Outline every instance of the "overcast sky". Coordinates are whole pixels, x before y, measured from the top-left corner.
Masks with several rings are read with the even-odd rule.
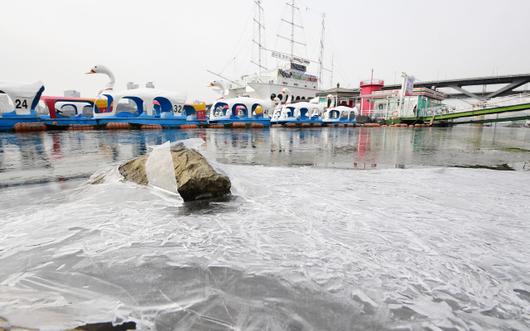
[[[192,98],[211,100],[215,95],[206,86],[208,82],[217,78],[208,73],[206,68],[235,78],[256,69],[250,64],[252,32],[253,0],[151,0],[147,1],[101,0],[3,0],[0,16],[0,81],[30,82],[40,80],[46,84],[47,94],[61,94],[65,89],[77,89],[86,97],[92,96],[106,84],[106,78],[82,74],[95,64],[104,64],[113,70],[117,79],[117,89],[124,88],[128,81],[142,83],[154,80],[156,87],[185,92]],[[306,0],[299,1],[305,32],[298,37],[308,43],[306,57],[317,59],[320,34],[320,17],[323,12],[327,14],[326,59],[329,67],[332,54],[335,66],[334,83],[340,82],[342,86],[357,87],[359,80],[369,78],[371,69],[375,69],[375,76],[392,84],[403,70],[421,80],[427,80],[530,72],[530,0],[447,0],[443,1],[425,0]],[[265,9],[266,39],[268,47],[283,47],[276,36],[287,29],[278,23],[286,10],[283,0],[263,0]],[[268,65],[274,66],[275,62],[269,59]]]

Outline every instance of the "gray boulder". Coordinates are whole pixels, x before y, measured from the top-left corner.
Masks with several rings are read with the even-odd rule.
[[[178,187],[178,191],[184,201],[210,200],[221,199],[230,195],[231,184],[230,179],[226,176],[217,172],[200,153],[195,150],[187,148],[182,145],[178,145],[171,148],[171,153],[174,169],[175,177]],[[145,168],[148,156],[144,155],[131,160],[125,163],[119,167],[120,174],[127,180],[142,185],[146,185],[149,183]]]
[[[120,174],[127,180],[141,185],[148,185],[148,180],[146,170],[146,164],[148,157],[145,155],[143,155],[128,161],[120,166],[119,169]]]

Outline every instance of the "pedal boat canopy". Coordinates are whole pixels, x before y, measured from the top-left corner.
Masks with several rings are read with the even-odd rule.
[[[164,118],[178,116],[188,116],[184,110],[186,101],[186,97],[182,94],[174,92],[147,88],[122,91],[114,93],[103,93],[102,96],[106,100],[107,108],[98,108],[94,115],[95,118],[110,117],[159,117]],[[126,103],[134,105],[134,111],[120,111],[119,105]]]
[[[39,81],[31,84],[17,84],[4,82],[0,82],[0,113],[3,117],[8,116],[35,116],[37,111],[35,111],[41,96],[45,89],[42,82]]]
[[[352,108],[345,106],[339,106],[328,109],[325,113],[323,121],[346,121],[351,122],[356,120],[356,118],[359,114],[357,108]]]
[[[221,99],[215,102],[211,109],[210,120],[223,119],[237,119],[260,118],[266,118],[270,107],[270,102],[264,100],[245,97],[237,97],[239,98],[227,99]]]
[[[276,108],[273,115],[273,119],[277,120],[293,118],[296,119],[308,119],[319,118],[321,115],[321,110],[318,104],[307,102],[298,102],[300,103],[289,104],[280,106]]]

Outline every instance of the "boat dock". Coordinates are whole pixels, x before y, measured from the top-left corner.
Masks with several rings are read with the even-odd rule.
[[[487,115],[491,115],[530,110],[530,103],[526,103],[522,104],[482,109],[467,111],[450,113],[430,116],[410,117],[402,117],[397,120],[401,123],[410,124],[446,125],[463,124],[470,124],[474,123],[479,124],[495,122],[530,120],[530,114],[522,116],[482,119],[469,119],[471,118],[482,117]],[[467,120],[455,122],[452,121],[460,118],[467,118]]]

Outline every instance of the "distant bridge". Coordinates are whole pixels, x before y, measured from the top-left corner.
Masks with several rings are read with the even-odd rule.
[[[445,93],[448,98],[459,99],[469,98],[481,101],[486,101],[494,98],[512,95],[530,91],[516,91],[516,89],[530,82],[530,74],[523,74],[519,75],[513,75],[495,76],[445,80],[417,82],[413,85],[416,87],[422,87],[436,90],[440,88],[452,88],[456,93]],[[471,92],[463,87],[478,86],[487,86],[489,85],[506,85],[494,91],[490,92]],[[387,85],[383,87],[383,90],[393,90],[402,88],[400,84],[396,84],[394,85]]]

